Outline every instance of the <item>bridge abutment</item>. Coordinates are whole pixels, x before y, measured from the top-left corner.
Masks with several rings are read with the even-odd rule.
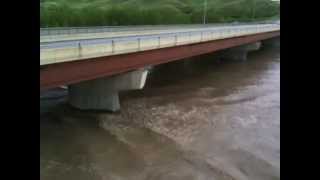
[[[148,69],[141,69],[117,75],[78,83],[78,84],[69,85],[69,103],[74,107],[83,110],[101,110],[110,111],[114,112],[120,110],[119,91],[133,90],[142,89],[145,84],[148,72]]]
[[[237,47],[231,48],[224,51],[220,54],[220,57],[224,59],[227,59],[239,61],[246,61],[247,59],[247,54],[251,51],[259,50],[261,46],[261,42],[256,42],[254,43],[248,44]]]

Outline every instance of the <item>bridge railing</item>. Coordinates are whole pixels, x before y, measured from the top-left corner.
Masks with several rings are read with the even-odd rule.
[[[230,26],[224,27],[206,28],[201,30],[184,32],[156,34],[140,36],[132,36],[113,38],[106,38],[90,39],[59,42],[40,44],[40,65],[85,59],[103,56],[107,56],[148,50],[160,48],[177,46],[186,44],[190,44],[215,40],[220,39],[242,36],[267,32],[276,31],[280,29],[279,25],[269,24],[261,24],[257,25]]]
[[[165,25],[151,25],[129,26],[102,26],[80,27],[60,27],[44,28],[40,28],[40,36],[64,35],[77,34],[101,33],[104,32],[116,32],[123,31],[121,32],[130,31],[139,31],[156,30],[175,29],[196,28],[211,27],[216,26],[214,27],[224,26],[227,24],[225,23],[215,23],[213,24],[197,24]],[[270,21],[262,21],[260,22],[247,22],[243,23],[239,22],[233,23],[228,23],[228,26],[249,25],[256,24],[264,24],[269,23],[270,25]]]

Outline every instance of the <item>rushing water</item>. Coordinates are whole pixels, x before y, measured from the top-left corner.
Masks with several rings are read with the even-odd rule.
[[[65,90],[59,90],[50,92],[41,97],[40,132],[40,175],[42,180],[65,179],[88,180],[191,180],[273,180],[280,179],[280,49],[265,49],[250,54],[247,62],[218,61],[211,55],[199,57],[195,60],[188,60],[184,63],[180,62],[159,66],[148,78],[146,87],[141,91],[125,92],[121,94],[121,112],[116,113],[94,112],[81,112],[71,108],[65,104]]]

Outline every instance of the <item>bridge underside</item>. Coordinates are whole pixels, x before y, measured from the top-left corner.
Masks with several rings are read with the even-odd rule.
[[[82,81],[94,79],[118,74],[152,65],[162,64],[165,63],[203,54],[210,53],[220,50],[255,42],[280,36],[280,30],[275,32],[264,33],[247,36],[237,37],[194,44],[185,45],[173,47],[152,50],[133,53],[120,55],[102,57],[76,61],[54,64],[43,66],[40,67],[40,90],[48,89],[64,85],[68,85],[81,82]]]

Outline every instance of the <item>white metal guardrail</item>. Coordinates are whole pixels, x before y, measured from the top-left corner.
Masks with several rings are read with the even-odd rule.
[[[214,40],[247,35],[275,31],[280,29],[280,26],[275,24],[259,24],[255,25],[244,25],[208,28],[201,28],[197,30],[182,32],[168,33],[145,35],[128,36],[112,38],[100,38],[76,40],[61,41],[59,42],[44,43],[40,44],[40,65],[43,65],[55,63],[85,59],[97,57],[136,52],[167,47],[179,46],[180,45],[196,43]]]
[[[40,28],[40,36],[60,35],[81,34],[96,33],[109,32],[130,31],[140,31],[153,30],[174,29],[196,28],[203,27],[211,27],[215,26],[217,27],[226,25],[226,23],[217,23],[213,24],[197,24],[165,25],[150,25],[128,26],[103,26],[81,27],[62,27],[44,28]],[[254,22],[250,23],[246,22],[242,23],[240,22],[232,23],[228,23],[229,26],[247,25],[260,24],[266,24],[266,23],[270,24],[270,21],[262,21],[260,22]]]

